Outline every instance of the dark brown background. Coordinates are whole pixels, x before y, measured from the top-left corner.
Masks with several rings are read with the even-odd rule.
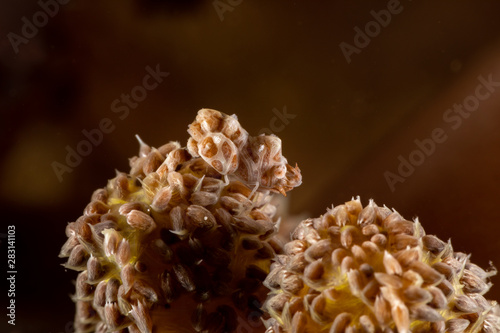
[[[10,32],[20,34],[23,15],[30,19],[41,8],[36,3],[5,1],[0,4],[0,110],[2,127],[0,189],[2,234],[11,223],[17,228],[17,326],[8,327],[2,310],[1,332],[69,332],[65,325],[72,320],[73,306],[69,298],[75,273],[65,271],[57,254],[64,241],[64,226],[80,215],[94,189],[104,186],[116,169],[125,170],[139,147],[133,135],[137,134],[154,147],[171,140],[187,141],[186,129],[200,107],[211,107],[230,114],[236,113],[244,127],[253,134],[269,126],[276,108],[297,116],[277,134],[282,138],[284,154],[291,163],[299,163],[305,182],[289,196],[290,224],[299,216],[319,216],[331,203],[338,204],[360,194],[365,205],[370,197],[397,210],[407,218],[419,217],[427,232],[453,241],[455,250],[473,253],[472,260],[486,268],[490,259],[500,267],[500,210],[498,206],[500,181],[500,92],[495,92],[455,131],[442,118],[445,110],[474,92],[479,74],[500,81],[500,1],[401,1],[403,9],[348,65],[339,48],[340,42],[353,43],[355,25],[363,28],[372,18],[369,11],[385,9],[388,1],[242,1],[220,19],[211,1],[166,1],[155,0],[93,1],[71,0],[15,55],[6,35]],[[428,138],[435,127],[443,128],[449,138],[392,192],[384,178],[384,171],[397,172],[399,154],[407,157],[416,148],[414,140]],[[83,139],[82,130],[96,128],[103,117],[111,119],[116,126],[88,156],[59,182],[50,164],[55,160],[64,164],[66,144],[73,148]],[[171,74],[123,121],[110,109],[111,102],[143,81],[146,66],[157,66]],[[500,279],[496,277],[489,298],[500,299]],[[6,289],[1,291],[4,309]]]

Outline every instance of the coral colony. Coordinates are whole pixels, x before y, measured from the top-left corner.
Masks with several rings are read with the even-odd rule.
[[[188,129],[190,136],[185,148],[175,141],[156,148],[150,147],[140,140],[139,154],[130,159],[130,172],[119,172],[104,188],[95,191],[82,216],[66,226],[67,239],[59,256],[68,258],[65,267],[79,271],[73,298],[76,304],[75,332],[157,333],[166,332],[264,332],[271,333],[294,332],[500,332],[500,310],[496,302],[488,300],[483,296],[491,286],[489,278],[497,272],[492,268],[485,270],[470,262],[468,255],[454,251],[451,245],[425,233],[419,222],[406,220],[396,212],[370,202],[364,208],[358,198],[328,210],[324,215],[301,222],[285,245],[276,237],[280,222],[272,196],[282,195],[300,185],[302,180],[299,168],[290,166],[281,152],[281,140],[274,135],[250,136],[240,125],[235,115],[229,116],[214,110],[202,109]]]

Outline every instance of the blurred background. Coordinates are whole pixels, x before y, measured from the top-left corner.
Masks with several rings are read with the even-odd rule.
[[[289,214],[284,234],[303,216],[320,216],[330,205],[342,203],[359,194],[366,205],[369,199],[396,209],[408,219],[418,217],[428,233],[453,242],[454,250],[472,253],[472,261],[487,268],[490,260],[500,267],[500,90],[500,1],[305,1],[191,0],[124,0],[120,1],[44,0],[36,1],[4,1],[0,3],[0,159],[0,191],[1,217],[0,238],[7,234],[7,225],[16,225],[16,327],[8,326],[3,313],[0,331],[12,333],[27,332],[70,333],[74,307],[70,298],[76,273],[63,268],[58,252],[65,239],[65,225],[80,216],[94,189],[105,186],[116,170],[128,171],[128,159],[139,151],[135,134],[154,147],[175,139],[184,144],[188,137],[186,129],[202,106],[236,115],[249,133],[273,132],[283,140],[283,152],[290,164],[299,163],[304,183],[287,197]],[[500,278],[495,276],[489,298],[500,300]],[[67,157],[71,150],[84,152],[85,156]],[[91,145],[84,133],[97,133]],[[5,284],[1,308],[7,305]],[[6,248],[2,244],[2,262],[6,262]]]

